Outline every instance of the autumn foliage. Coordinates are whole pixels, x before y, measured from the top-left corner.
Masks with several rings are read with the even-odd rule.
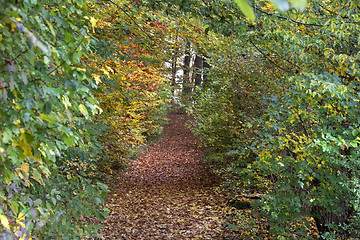
[[[100,226],[88,224],[93,218],[104,220],[108,213],[103,205],[108,187],[99,181],[99,169],[107,170],[109,165],[117,167],[135,151],[135,147],[145,143],[145,136],[160,133],[166,107],[167,89],[167,82],[158,70],[159,65],[153,62],[145,66],[145,59],[152,55],[135,41],[126,45],[135,36],[142,37],[135,33],[131,36],[117,35],[115,23],[108,20],[121,21],[124,16],[117,18],[109,17],[110,12],[103,9],[101,3],[92,3],[79,0],[50,2],[42,1],[0,1],[0,94],[1,98],[0,111],[0,173],[2,177],[0,181],[0,232],[4,239],[76,239],[81,237],[94,235]],[[94,13],[101,9],[102,17]]]
[[[111,68],[114,72],[109,75],[115,78],[116,86],[104,86],[104,92],[98,93],[97,97],[104,111],[102,115],[98,120],[102,121],[111,127],[109,134],[103,140],[108,147],[107,152],[109,153],[109,157],[113,160],[121,161],[129,157],[133,154],[137,147],[144,144],[147,136],[161,133],[162,125],[166,120],[165,116],[163,113],[166,107],[165,97],[167,96],[167,92],[166,79],[149,67],[145,67],[142,63],[137,63],[134,61],[122,61],[117,63],[107,62],[112,66]],[[124,79],[118,79],[119,75]]]
[[[108,158],[103,167],[108,171],[112,172],[111,168],[118,169],[125,167],[129,158],[135,155],[139,147],[143,146],[146,142],[146,138],[152,135],[160,134],[162,130],[162,126],[166,121],[166,116],[165,114],[170,91],[168,81],[160,70],[162,62],[158,62],[156,49],[152,51],[145,49],[146,45],[141,43],[144,41],[157,41],[154,39],[150,40],[144,32],[153,30],[163,32],[163,26],[151,23],[140,29],[125,31],[126,26],[119,30],[114,30],[120,34],[117,37],[113,32],[109,32],[109,29],[116,29],[116,22],[129,17],[120,11],[121,7],[117,4],[126,7],[120,2],[108,4],[106,9],[102,9],[95,24],[96,30],[95,34],[101,41],[111,45],[113,52],[101,57],[101,53],[95,54],[90,57],[88,67],[93,68],[93,77],[99,81],[101,88],[95,95],[103,111],[103,113],[96,119],[110,127],[109,132],[101,138],[101,141],[106,148],[105,153]]]

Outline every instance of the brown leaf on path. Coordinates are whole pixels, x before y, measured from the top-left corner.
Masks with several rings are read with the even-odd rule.
[[[140,154],[139,158],[131,163],[129,171],[124,174],[114,175],[116,184],[113,185],[105,206],[110,209],[109,217],[103,223],[104,227],[100,232],[103,236],[99,239],[224,239],[225,230],[222,225],[227,213],[226,201],[228,197],[216,190],[219,184],[216,178],[207,166],[200,161],[203,153],[198,140],[184,124],[192,117],[186,115],[176,114],[169,114],[170,124],[165,127],[163,137],[158,141],[152,144]]]

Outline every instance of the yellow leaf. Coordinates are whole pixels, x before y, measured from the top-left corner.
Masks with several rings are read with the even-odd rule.
[[[25,163],[21,165],[20,169],[23,170],[26,175],[29,175],[29,164],[27,163]]]
[[[96,84],[102,83],[101,82],[101,80],[99,75],[94,75],[94,77]]]
[[[5,228],[10,229],[9,226],[9,222],[6,216],[0,214],[0,219],[1,223]]]
[[[29,170],[29,164],[27,163],[23,163],[25,164],[22,164],[20,168],[16,168],[17,173],[20,178],[24,180],[28,187],[30,187],[30,183],[28,182]],[[25,176],[21,173],[22,171],[25,175]]]
[[[101,114],[103,112],[102,108],[96,105],[95,104],[95,108],[98,110],[98,114]]]
[[[38,179],[37,179],[33,177],[30,177],[35,180],[40,184],[43,186],[45,186],[46,185],[42,178]]]
[[[80,104],[79,107],[80,112],[84,115],[87,120],[89,116],[89,114],[86,107],[82,104]]]
[[[22,221],[26,219],[25,218],[24,214],[20,212],[16,221],[18,224],[24,228],[26,227],[24,221]]]
[[[275,9],[274,8],[271,4],[267,3],[264,3],[264,7],[262,7],[263,10],[267,10],[267,11]]]
[[[26,144],[24,140],[20,140],[22,141],[16,143],[16,142],[12,144],[15,146],[21,147],[20,148],[24,150],[24,155],[29,157],[34,158],[33,154],[32,153],[32,146],[28,144]]]
[[[65,106],[65,107],[67,110],[70,105],[71,107],[71,104],[68,97],[66,96],[62,96],[62,102]]]
[[[94,29],[96,25],[97,21],[94,17],[91,17],[90,20],[91,26],[92,24],[93,33],[95,33],[95,30]]]
[[[104,69],[101,69],[106,76],[109,77],[110,77],[110,75],[108,71]]]
[[[30,184],[26,178],[27,177],[23,177],[25,176],[20,172],[18,172],[18,176],[22,179],[24,180],[28,187],[30,187]]]
[[[11,27],[11,30],[9,31],[14,32],[16,28],[16,26],[14,22],[13,22],[10,23]]]
[[[105,66],[110,72],[114,73],[114,70],[111,68],[107,66]]]

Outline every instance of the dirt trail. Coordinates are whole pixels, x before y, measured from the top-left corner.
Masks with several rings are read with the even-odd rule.
[[[103,239],[195,239],[224,239],[225,232],[221,223],[225,220],[226,210],[226,197],[216,191],[217,182],[208,169],[200,162],[203,152],[198,146],[199,142],[184,124],[190,118],[186,115],[172,114],[170,118],[170,124],[165,127],[163,137],[141,153],[139,158],[131,163],[128,173],[117,176],[116,185],[111,191],[106,206],[110,209],[110,213],[104,224],[105,228],[100,231],[103,235]]]

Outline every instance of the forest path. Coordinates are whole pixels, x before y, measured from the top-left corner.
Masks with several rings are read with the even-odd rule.
[[[202,150],[198,147],[199,141],[184,124],[191,118],[187,115],[169,114],[170,122],[164,129],[164,136],[158,141],[152,144],[142,152],[137,160],[131,162],[129,171],[124,174],[115,175],[116,179],[106,203],[106,207],[110,209],[109,215],[103,224],[105,228],[100,231],[103,235],[103,239],[185,239],[223,239],[226,231],[222,225],[226,216],[226,196],[217,191],[218,183],[207,167],[199,161],[203,155]]]

